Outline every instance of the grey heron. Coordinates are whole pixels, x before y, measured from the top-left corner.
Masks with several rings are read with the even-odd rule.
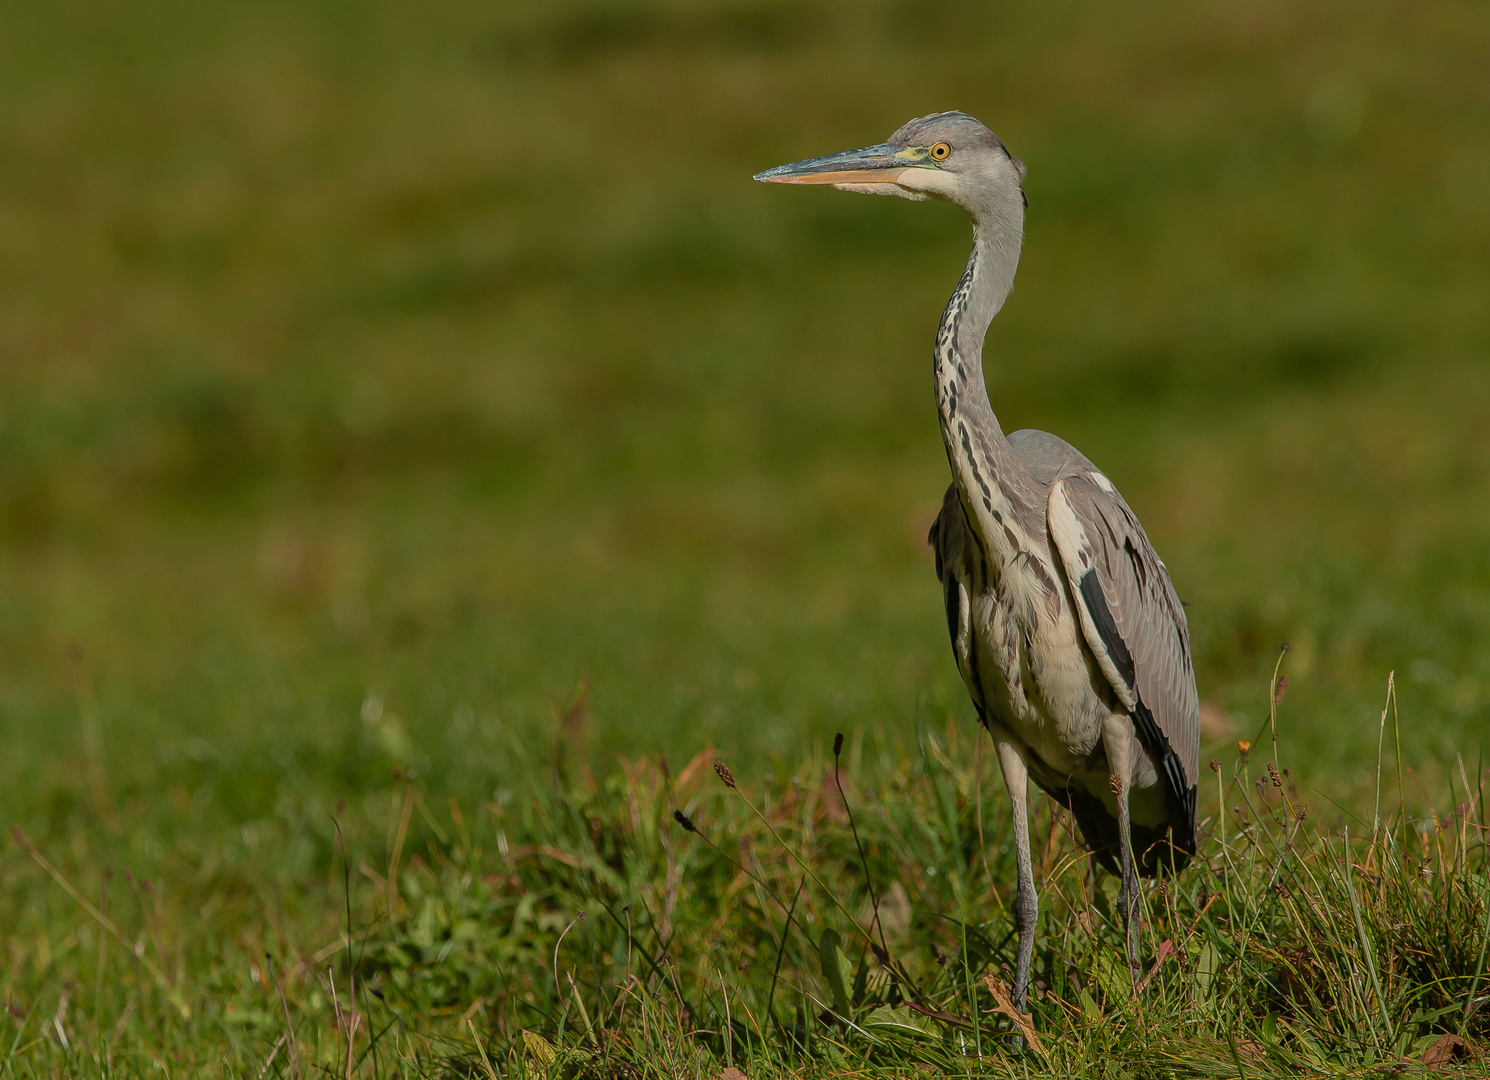
[[[1025,1012],[1037,911],[1028,822],[1028,780],[1071,810],[1086,844],[1106,869],[1121,876],[1119,905],[1131,975],[1136,985],[1139,962],[1138,878],[1181,869],[1195,852],[1199,714],[1186,616],[1166,569],[1132,511],[1110,480],[1070,444],[1043,431],[1003,432],[988,397],[982,365],[986,331],[1011,291],[1023,237],[1025,168],[984,124],[958,111],[912,119],[882,144],[778,166],[754,177],[764,182],[831,185],[845,191],[948,200],[970,213],[974,236],[972,254],[942,317],[932,354],[940,429],[953,477],[930,533],[955,660],[981,722],[992,737],[1012,805],[1017,861],[1015,1006]]]

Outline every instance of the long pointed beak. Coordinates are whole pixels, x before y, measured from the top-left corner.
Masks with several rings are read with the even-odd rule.
[[[754,175],[756,181],[775,183],[833,185],[849,184],[892,184],[909,168],[924,167],[924,151],[890,144],[882,144],[850,151],[784,164]]]

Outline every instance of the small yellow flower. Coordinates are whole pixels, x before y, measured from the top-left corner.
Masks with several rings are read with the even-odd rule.
[[[1238,740],[1237,745],[1239,754],[1245,759],[1249,753],[1251,743],[1247,740]]]

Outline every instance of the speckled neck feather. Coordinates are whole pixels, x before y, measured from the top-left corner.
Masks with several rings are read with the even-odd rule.
[[[1025,465],[1012,453],[988,397],[982,363],[983,344],[988,327],[1012,289],[1022,236],[1023,202],[1012,206],[1000,205],[969,207],[974,219],[974,245],[965,270],[941,320],[934,351],[934,372],[942,435],[951,467],[967,509],[980,520],[980,533],[995,551],[1006,546],[1017,547],[1020,538],[1010,534],[1008,524],[1018,524],[1027,535],[1038,527],[1043,508],[1037,505],[1034,485]]]

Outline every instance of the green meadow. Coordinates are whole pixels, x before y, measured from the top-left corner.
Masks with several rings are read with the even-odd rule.
[[[21,830],[0,845],[0,1076],[715,1076],[732,1064],[750,1075],[1356,1075],[1382,1068],[1475,1067],[1473,1043],[1490,1041],[1483,786],[1490,690],[1490,10],[1457,3],[920,4],[901,0],[673,0],[200,4],[12,1],[0,15],[0,820]],[[1201,799],[1209,844],[1192,872],[1149,895],[1145,998],[1124,994],[1109,882],[1040,797],[1042,906],[1033,1039],[1017,1046],[993,988],[1013,964],[1008,804],[952,662],[925,534],[948,478],[931,395],[930,342],[971,240],[959,209],[751,183],[769,165],[880,141],[909,117],[953,107],[982,118],[1028,166],[1029,219],[1017,288],[989,334],[984,363],[1000,421],[1059,433],[1104,467],[1142,519],[1187,606],[1207,727]]]

